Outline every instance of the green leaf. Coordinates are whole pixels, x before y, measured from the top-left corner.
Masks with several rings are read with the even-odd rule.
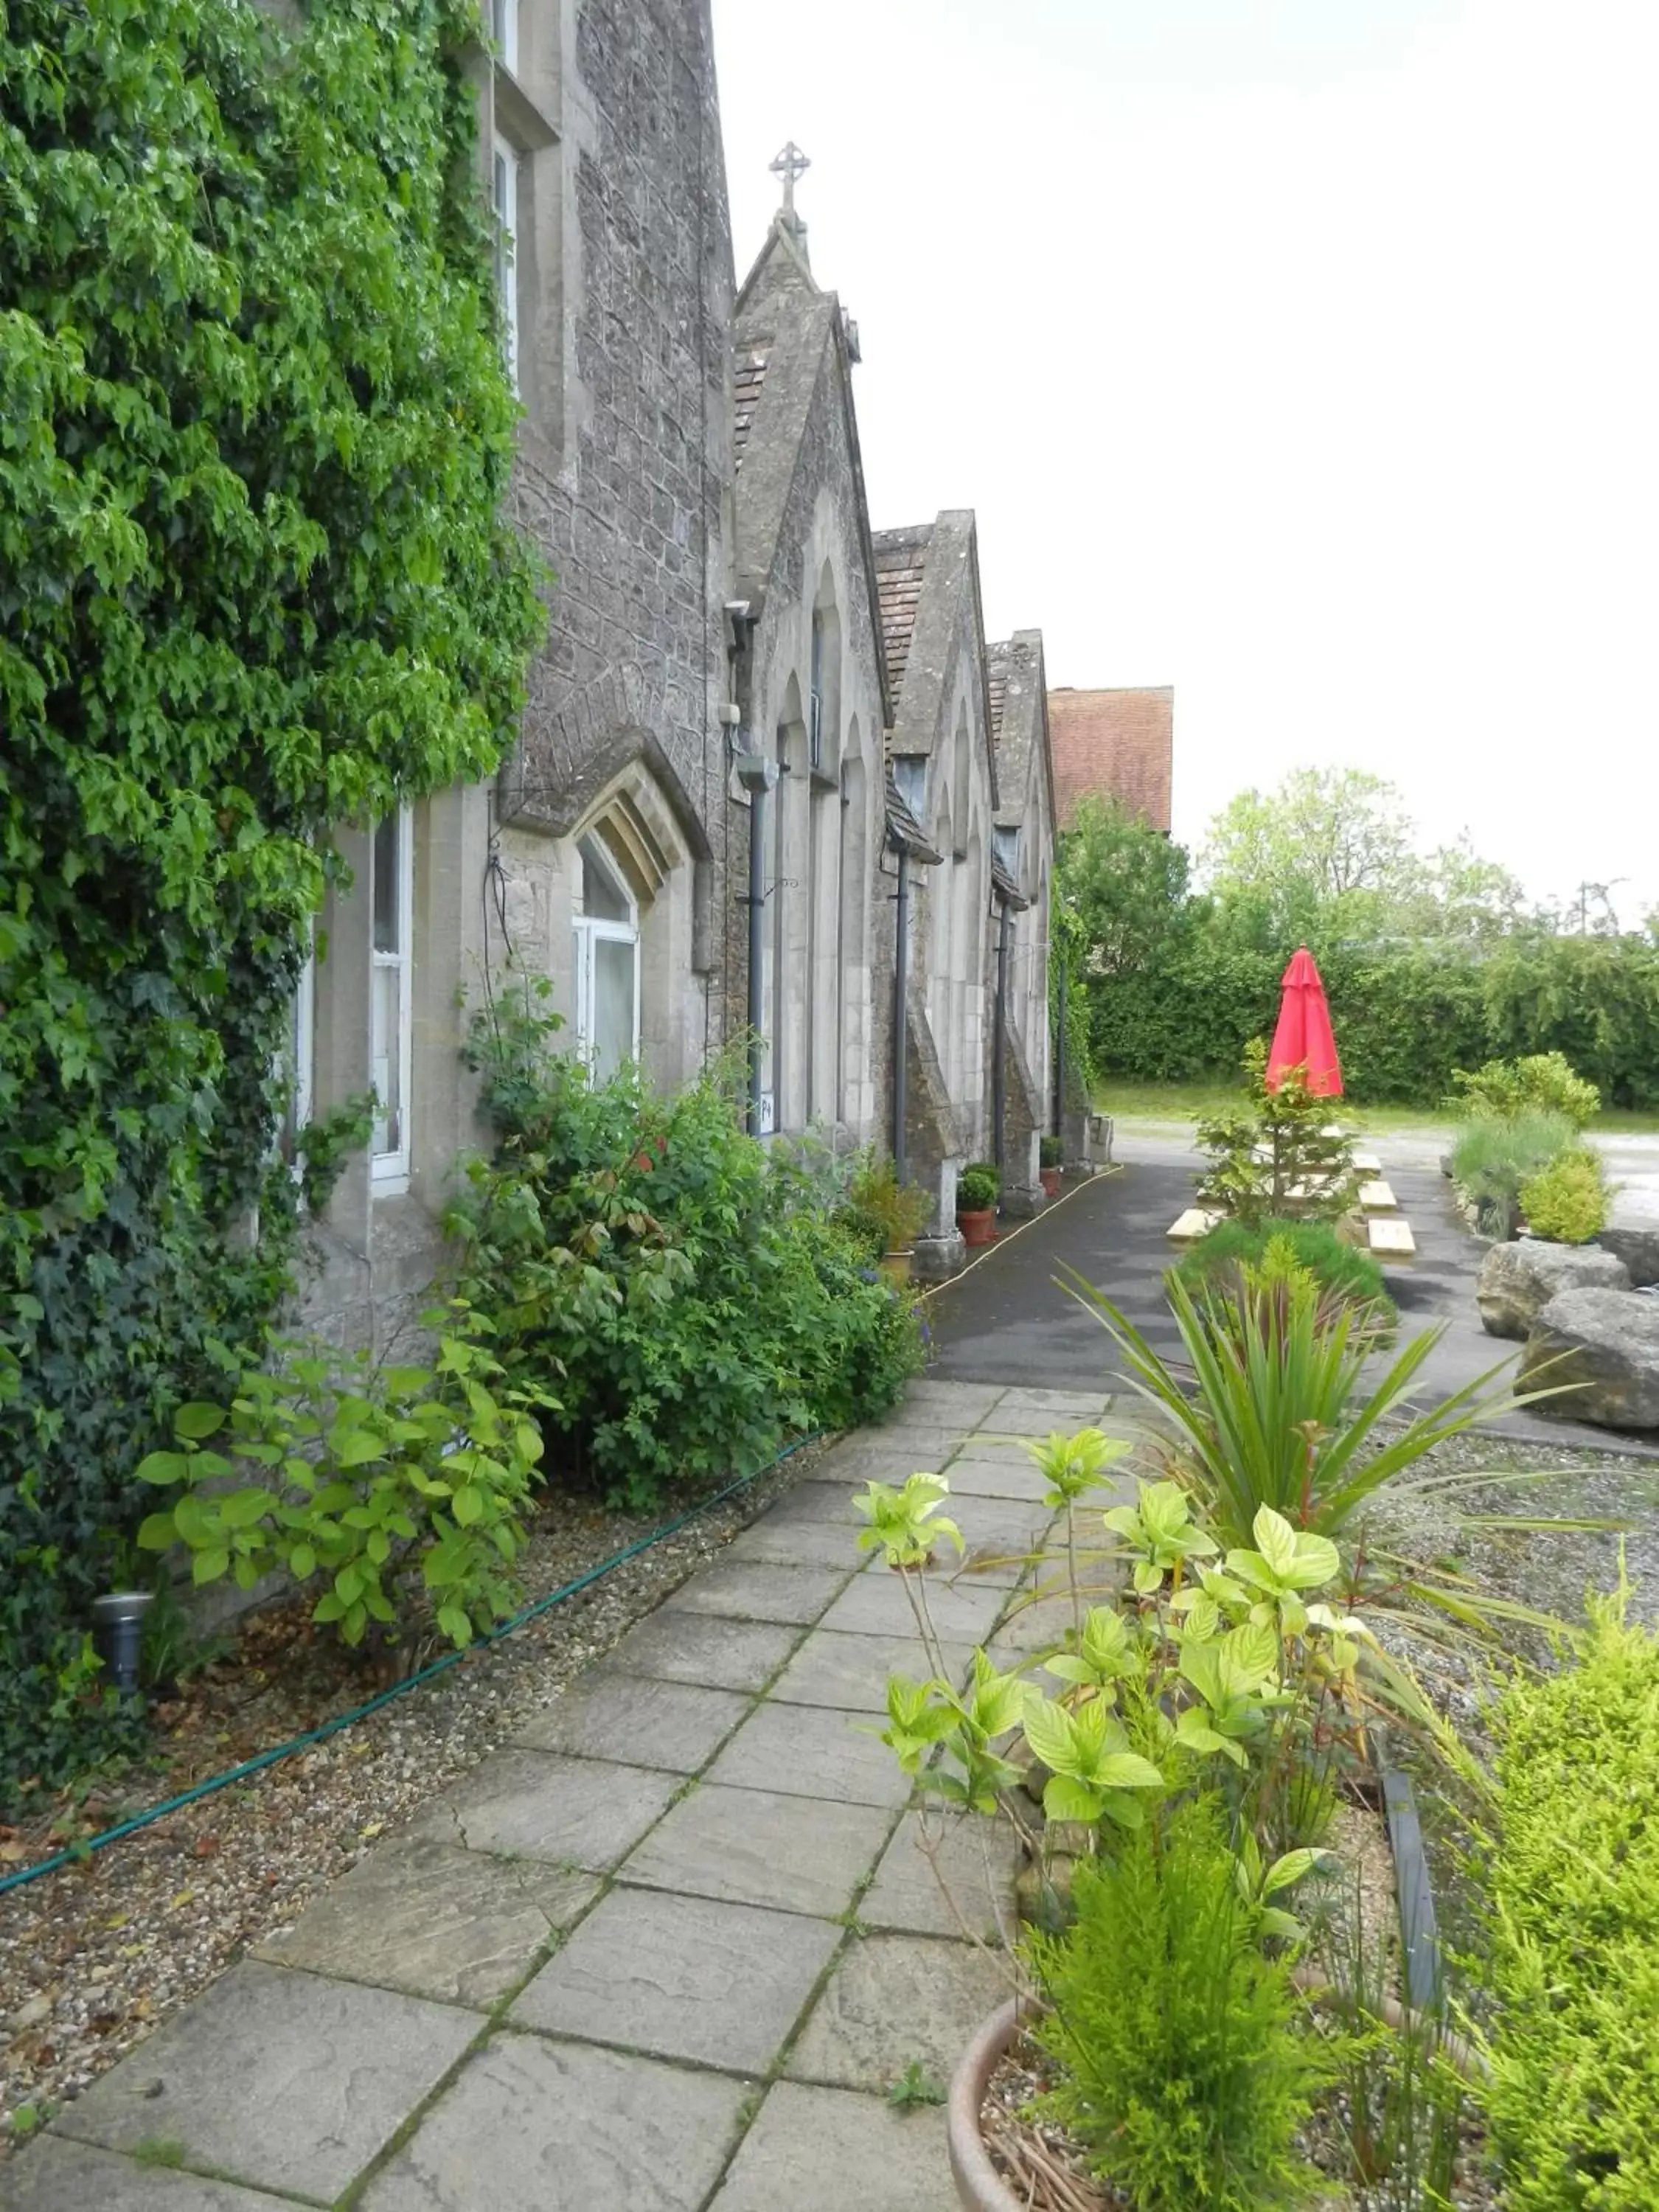
[[[196,1551],[192,1558],[192,1581],[198,1586],[222,1577],[229,1569],[230,1555],[227,1548],[216,1547]]]
[[[1289,1579],[1296,1560],[1296,1533],[1288,1521],[1265,1504],[1258,1510],[1251,1528],[1256,1548],[1276,1577],[1282,1582]],[[1229,1565],[1234,1564],[1230,1556]]]
[[[1024,1717],[1024,1735],[1035,1758],[1058,1774],[1076,1771],[1079,1755],[1073,1725],[1062,1707],[1035,1695],[1029,1701]]]
[[[157,1552],[167,1550],[177,1539],[173,1514],[169,1511],[155,1513],[146,1517],[140,1525],[136,1540],[140,1548]]]
[[[173,1451],[158,1450],[147,1455],[134,1470],[137,1480],[160,1487],[187,1480],[191,1469],[191,1462],[188,1455]]]
[[[315,1552],[311,1545],[303,1543],[294,1547],[290,1552],[289,1560],[289,1571],[296,1581],[305,1581],[316,1571],[317,1559]]]
[[[1156,1765],[1139,1754],[1127,1751],[1107,1752],[1094,1769],[1093,1779],[1103,1788],[1115,1790],[1161,1790],[1164,1785],[1164,1778]]]
[[[208,1401],[191,1401],[179,1407],[173,1414],[173,1425],[175,1434],[185,1440],[199,1441],[216,1433],[225,1425],[226,1416],[222,1408]]]
[[[456,1522],[463,1528],[473,1526],[481,1519],[484,1510],[484,1494],[476,1486],[469,1486],[457,1490],[452,1500],[452,1510]]]
[[[1044,1788],[1043,1809],[1048,1820],[1054,1821],[1073,1821],[1093,1824],[1100,1818],[1103,1807],[1103,1794],[1071,1776],[1056,1773],[1050,1778]]]

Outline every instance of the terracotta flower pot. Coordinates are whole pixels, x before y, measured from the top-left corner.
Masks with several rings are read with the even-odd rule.
[[[1038,1171],[1041,1186],[1045,1194],[1052,1200],[1060,1194],[1061,1182],[1061,1170],[1058,1168],[1042,1168]]]
[[[989,1246],[995,1241],[996,1212],[994,1207],[982,1210],[957,1211],[957,1225],[967,1245],[970,1247]]]

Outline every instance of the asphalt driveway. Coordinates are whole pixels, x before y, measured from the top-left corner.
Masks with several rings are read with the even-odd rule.
[[[1076,1186],[1029,1224],[1015,1225],[981,1261],[931,1296],[927,1307],[938,1375],[948,1378],[1069,1389],[1116,1387],[1117,1356],[1095,1316],[1061,1286],[1062,1270],[1073,1270],[1104,1291],[1166,1358],[1178,1357],[1179,1347],[1163,1293],[1163,1276],[1176,1255],[1166,1231],[1191,1199],[1199,1158],[1182,1134],[1120,1131],[1116,1170]],[[1519,1349],[1486,1334],[1474,1304],[1474,1285],[1485,1249],[1455,1212],[1449,1184],[1438,1171],[1437,1145],[1414,1136],[1395,1140],[1370,1138],[1415,1236],[1419,1255],[1409,1267],[1388,1269],[1387,1284],[1401,1310],[1402,1336],[1443,1322],[1446,1334],[1420,1373],[1417,1400],[1430,1404],[1515,1358]],[[1520,1413],[1497,1425],[1503,1433],[1605,1449],[1642,1450],[1636,1440],[1581,1425]]]

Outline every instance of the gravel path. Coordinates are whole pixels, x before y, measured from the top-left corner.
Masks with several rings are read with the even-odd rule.
[[[377,1838],[495,1750],[807,1470],[819,1447],[810,1447],[741,1493],[515,1632],[338,1734],[63,1870],[0,1898],[0,2162],[4,2162],[18,2106],[50,2107],[79,2093],[153,2026],[216,1978],[236,1958],[297,1917],[308,1900],[362,1858]],[[599,1511],[580,1501],[555,1498],[542,1511],[521,1569],[527,1599],[557,1587],[650,1532],[658,1522]],[[256,1747],[229,1734],[188,1747],[167,1774],[131,1773],[90,1809],[95,1828],[238,1761]],[[323,1716],[274,1705],[265,1743],[280,1742]],[[364,1683],[338,1693],[337,1711],[373,1692]],[[30,1858],[52,1848],[36,1831]]]

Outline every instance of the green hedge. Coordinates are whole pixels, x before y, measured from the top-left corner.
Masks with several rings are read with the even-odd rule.
[[[1484,946],[1314,947],[1328,990],[1347,1093],[1356,1100],[1437,1104],[1451,1091],[1453,1073],[1495,1058],[1560,1050],[1613,1107],[1659,1106],[1659,945],[1645,939],[1560,938],[1529,933]],[[1091,1043],[1098,1073],[1146,1082],[1232,1081],[1246,1041],[1273,1031],[1289,946],[1265,947],[1231,938],[1218,914],[1188,915],[1144,968],[1090,983]]]
[[[1486,1871],[1491,1938],[1492,2076],[1485,2098],[1509,2212],[1650,2212],[1659,2203],[1659,1639],[1626,1621],[1623,1595],[1593,1605],[1589,1638],[1577,1660],[1551,1678],[1519,1680],[1498,1708],[1498,1835]]]

